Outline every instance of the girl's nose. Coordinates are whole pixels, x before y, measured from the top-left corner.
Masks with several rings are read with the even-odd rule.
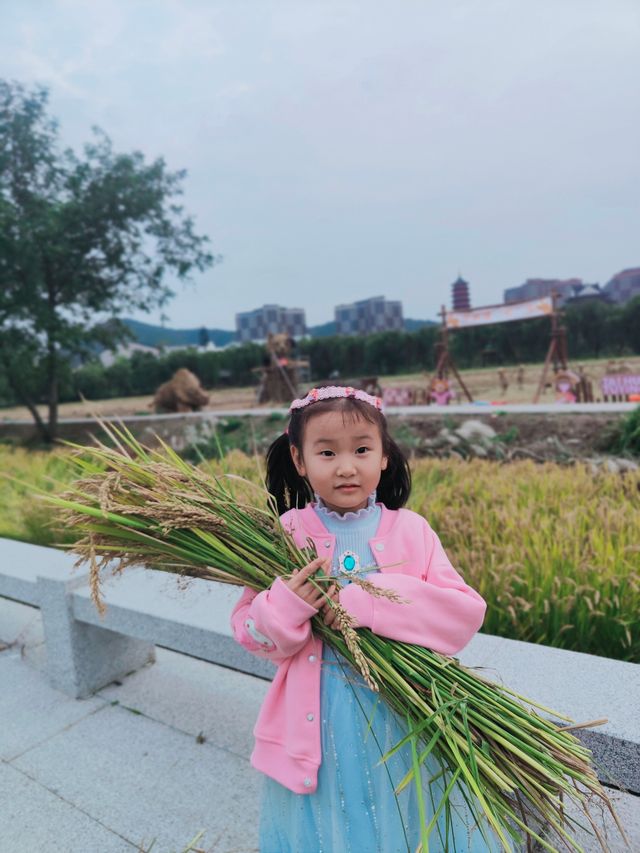
[[[341,460],[338,465],[337,474],[340,476],[349,476],[355,473],[356,467],[352,459],[348,459],[346,460]]]

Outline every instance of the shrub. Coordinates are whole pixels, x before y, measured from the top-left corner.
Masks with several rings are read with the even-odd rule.
[[[600,443],[600,449],[610,453],[621,455],[640,456],[640,405],[631,412],[623,417],[612,429],[605,433]]]

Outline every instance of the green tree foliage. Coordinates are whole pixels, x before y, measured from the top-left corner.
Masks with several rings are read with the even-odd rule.
[[[193,270],[204,271],[217,260],[207,250],[208,237],[196,235],[192,221],[177,202],[186,171],[169,172],[162,158],[146,164],[142,153],[116,154],[106,134],[94,127],[94,141],[86,145],[82,156],[59,148],[57,123],[47,115],[48,92],[44,87],[28,91],[19,84],[0,80],[0,362],[3,387],[30,410],[45,440],[55,439],[61,386],[70,384],[69,367],[72,360],[86,357],[100,343],[113,346],[128,335],[123,324],[113,319],[124,311],[145,310],[164,305],[173,294],[166,281],[168,274],[178,281],[188,281]],[[45,401],[49,413],[43,419],[35,404]]]

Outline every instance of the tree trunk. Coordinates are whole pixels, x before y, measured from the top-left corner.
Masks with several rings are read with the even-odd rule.
[[[57,356],[54,344],[49,343],[48,364],[47,398],[48,402],[48,436],[47,440],[52,442],[56,439],[58,427],[58,393]]]
[[[52,442],[57,438],[58,422],[58,364],[55,335],[56,315],[56,309],[55,288],[53,284],[48,258],[45,258],[45,278],[47,286],[47,296],[48,318],[46,336],[47,334],[47,392],[48,414],[48,441]]]
[[[27,407],[31,414],[42,439],[47,442],[51,442],[53,440],[48,427],[42,418],[35,405],[23,392],[20,384],[11,373],[9,366],[3,358],[5,366],[7,379],[9,386],[20,403]]]

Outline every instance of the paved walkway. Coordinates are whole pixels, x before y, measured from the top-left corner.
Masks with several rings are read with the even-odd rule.
[[[0,641],[15,643],[0,653],[0,853],[130,853],[151,848],[152,853],[181,853],[201,829],[206,831],[197,846],[211,853],[256,853],[260,775],[248,765],[253,726],[268,682],[158,648],[156,663],[128,677],[122,685],[112,684],[88,700],[74,700],[50,687],[41,669],[45,659],[39,611],[0,598]]]
[[[253,725],[268,684],[262,680],[158,648],[157,662],[98,692],[88,700],[74,700],[50,687],[42,671],[44,652],[40,611],[0,598],[0,650],[0,691],[0,853],[129,853],[151,849],[152,853],[180,853],[201,830],[205,830],[196,847],[210,853],[258,853],[257,826],[261,777],[249,764]],[[633,852],[640,850],[640,798],[609,791],[631,838]],[[611,833],[611,853],[625,850],[616,834]],[[587,853],[600,849],[590,841],[584,846]]]

